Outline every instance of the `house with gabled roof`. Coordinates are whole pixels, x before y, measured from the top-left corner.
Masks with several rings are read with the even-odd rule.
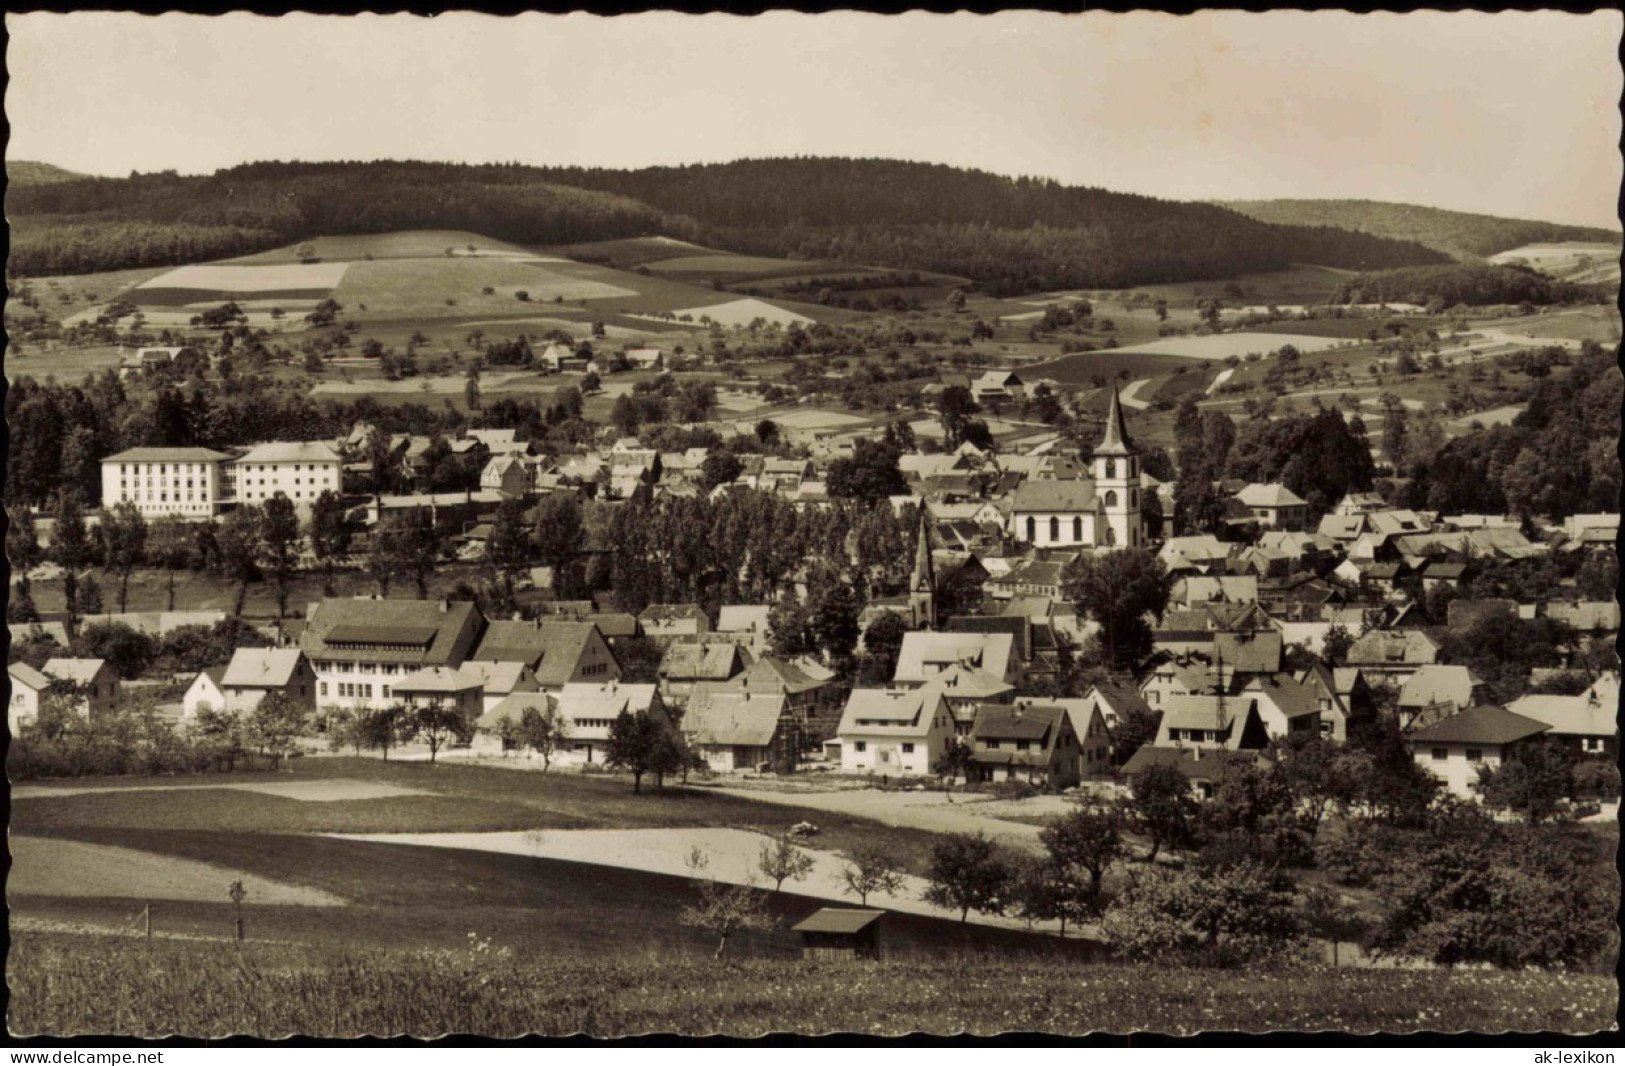
[[[681,640],[668,645],[658,668],[661,695],[667,702],[685,703],[697,683],[704,682],[715,684],[727,682],[744,671],[751,661],[750,653],[740,645],[730,640],[695,641]]]
[[[40,672],[49,678],[76,686],[79,692],[78,714],[94,721],[118,708],[122,693],[122,683],[117,673],[106,660],[97,658],[52,658],[45,662]]]
[[[915,631],[905,634],[893,679],[899,686],[918,687],[937,679],[954,665],[970,666],[1008,682],[1014,682],[1012,652],[1014,638],[1008,633],[972,633]]]
[[[1412,732],[1408,738],[1416,763],[1443,781],[1450,793],[1465,799],[1478,798],[1476,787],[1480,770],[1498,768],[1508,756],[1533,739],[1552,730],[1547,723],[1492,705],[1480,705],[1460,712],[1429,726]]]
[[[1009,704],[1014,695],[1015,688],[1001,679],[978,668],[963,664],[953,664],[930,684],[940,689],[954,720],[956,736],[967,737],[973,730],[977,715],[983,706],[993,704]]]
[[[397,678],[392,688],[392,699],[412,709],[433,708],[459,715],[470,732],[485,711],[483,683],[479,676],[456,668],[444,666],[429,666]]]
[[[313,605],[298,643],[315,674],[319,707],[362,708],[384,706],[394,698],[391,689],[397,679],[429,666],[457,667],[470,655],[484,628],[484,620],[473,603],[459,601],[358,598],[328,598]]]
[[[614,721],[622,713],[634,715],[645,711],[666,729],[672,726],[655,684],[627,684],[612,680],[600,683],[573,683],[564,685],[557,694],[557,712],[565,724],[566,742],[558,757],[561,762],[601,763]]]
[[[1207,573],[1216,569],[1222,569],[1237,547],[1223,542],[1210,534],[1167,538],[1158,550],[1158,558],[1170,573],[1185,572]]]
[[[1236,698],[1238,702],[1246,700],[1257,714],[1266,734],[1273,739],[1301,734],[1322,735],[1330,738],[1336,727],[1335,719],[1323,722],[1321,693],[1316,687],[1300,681],[1288,672],[1249,677]]]
[[[37,720],[42,700],[52,683],[52,679],[28,664],[19,662],[7,665],[10,684],[10,697],[8,701],[8,729],[11,736],[16,737],[28,726]]]
[[[907,689],[853,689],[849,697],[836,733],[840,744],[842,770],[849,773],[874,773],[899,776],[930,775],[954,734],[953,720],[939,684]]]
[[[538,691],[514,691],[493,703],[487,698],[484,712],[475,720],[475,733],[470,749],[481,753],[494,751],[504,754],[523,744],[515,743],[511,740],[524,721],[528,711],[550,719],[557,719],[556,696]],[[535,752],[526,750],[526,757],[533,757]]]
[[[1437,662],[1439,646],[1425,631],[1414,629],[1400,630],[1371,630],[1355,640],[1345,658],[1346,665],[1360,669],[1371,681],[1400,684],[1420,668]]]
[[[1606,675],[1578,695],[1568,696],[1532,692],[1507,705],[1507,710],[1550,726],[1549,735],[1562,740],[1580,755],[1616,759],[1619,751],[1619,681],[1617,675]]]
[[[1465,665],[1432,664],[1420,667],[1402,682],[1399,691],[1397,709],[1401,726],[1408,729],[1420,728],[1433,724],[1481,702],[1485,693],[1482,683]]]
[[[700,754],[712,770],[723,772],[752,769],[776,763],[785,755],[787,711],[784,696],[762,692],[730,691],[708,686],[696,690],[681,720],[681,730],[693,750]]]
[[[317,679],[309,661],[298,648],[237,648],[221,680],[224,710],[234,713],[252,711],[270,692],[279,692],[291,702],[313,713],[317,705]]]
[[[1228,697],[1220,694],[1171,695],[1160,708],[1162,715],[1154,745],[1161,747],[1182,747],[1215,750],[1261,749],[1268,744],[1269,734],[1260,716],[1255,697]]]
[[[466,661],[458,668],[464,673],[481,681],[484,711],[489,712],[510,695],[518,693],[540,693],[540,685],[528,664],[516,662],[482,661],[471,659]]]
[[[745,671],[732,679],[728,684],[743,691],[784,696],[787,712],[802,720],[816,716],[834,698],[833,673],[804,660],[792,660],[773,655],[764,655],[748,665]]]
[[[1232,497],[1243,506],[1251,519],[1264,528],[1296,531],[1304,529],[1307,519],[1307,502],[1281,483],[1263,484],[1251,483]]]
[[[496,621],[489,623],[479,644],[468,658],[476,661],[518,663],[529,667],[541,689],[557,694],[566,684],[603,682],[621,677],[621,668],[604,637],[592,623],[539,620],[535,621]]]
[[[500,454],[491,458],[482,470],[480,477],[480,487],[482,491],[495,492],[510,500],[528,496],[534,489],[536,472],[535,466],[524,461],[523,457],[513,454]]]
[[[226,672],[226,666],[214,666],[199,672],[182,695],[182,718],[192,721],[205,708],[211,711],[224,711],[226,704],[226,696],[223,684]]]
[[[1036,704],[1023,706],[988,705],[978,713],[969,740],[971,751],[971,777],[981,781],[1019,780],[1051,788],[1067,788],[1077,782],[1080,744],[1070,718],[1061,706]]]

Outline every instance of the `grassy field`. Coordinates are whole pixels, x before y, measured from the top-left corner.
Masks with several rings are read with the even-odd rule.
[[[1021,373],[1024,378],[1046,378],[1072,385],[1089,385],[1097,375],[1109,382],[1125,371],[1129,380],[1154,377],[1172,373],[1181,368],[1197,374],[1206,368],[1206,361],[1174,355],[1144,352],[1089,352],[1067,355],[1060,358],[1023,367]]]
[[[228,260],[224,262],[257,264],[296,263],[302,261],[299,249],[308,244],[318,259],[346,261],[367,259],[443,257],[448,247],[465,256],[469,245],[473,245],[477,252],[516,255],[531,254],[518,246],[466,231],[431,230],[414,230],[383,233],[316,237],[306,242]]]
[[[15,1035],[103,1033],[143,1037],[301,1034],[340,1037],[471,1033],[497,1037],[663,1033],[749,1037],[778,1032],[889,1035],[1027,1032],[1190,1035],[1202,1031],[1537,1032],[1588,1034],[1612,1028],[1618,987],[1606,977],[1315,969],[1274,973],[1214,973],[1134,966],[1092,966],[1059,959],[905,958],[861,964],[760,958],[717,964],[702,957],[668,957],[655,946],[583,960],[471,945],[434,951],[373,951],[175,941],[146,944],[105,937],[26,935],[14,939],[8,962],[8,1026]]]

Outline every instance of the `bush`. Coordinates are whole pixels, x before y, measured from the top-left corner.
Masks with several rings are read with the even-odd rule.
[[[1009,779],[993,783],[988,790],[995,798],[1002,800],[1019,800],[1028,798],[1039,794],[1040,790],[1029,782],[1013,779]]]

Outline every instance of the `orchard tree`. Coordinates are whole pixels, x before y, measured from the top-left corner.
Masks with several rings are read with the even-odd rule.
[[[765,843],[760,846],[757,869],[774,885],[773,891],[777,895],[786,879],[797,882],[805,879],[814,870],[814,859],[792,843],[788,837],[780,837],[771,845]]]
[[[550,711],[544,712],[534,707],[526,707],[521,714],[518,733],[518,741],[542,757],[544,773],[549,769],[553,755],[563,748],[568,739],[568,731],[564,717]]]
[[[847,859],[842,868],[842,879],[847,891],[859,898],[860,906],[867,906],[867,896],[872,893],[896,894],[905,885],[903,875],[892,857],[891,849],[877,839],[859,843],[849,850]]]
[[[408,708],[400,704],[393,704],[385,707],[359,709],[355,713],[359,715],[359,733],[363,746],[370,750],[381,750],[384,761],[388,761],[388,754],[391,749],[409,740],[412,734],[411,714]]]
[[[148,528],[146,539],[146,553],[149,562],[163,568],[165,572],[167,589],[167,611],[174,611],[176,602],[175,576],[177,571],[188,566],[195,557],[195,543],[193,534],[181,520],[173,516],[163,516],[154,520]]]
[[[293,739],[305,733],[309,722],[309,713],[304,703],[293,698],[280,689],[273,689],[266,692],[248,714],[246,724],[249,736],[271,763],[271,768],[275,769],[292,748]]]
[[[6,555],[14,571],[20,573],[25,573],[37,566],[43,558],[32,510],[25,506],[18,505],[7,508],[8,525],[5,542]]]
[[[429,746],[431,765],[435,763],[438,751],[453,740],[461,737],[467,728],[467,721],[458,710],[435,703],[431,703],[411,709],[410,716],[414,735],[423,739]]]
[[[708,865],[708,858],[700,848],[694,847],[685,862],[691,873],[691,884],[698,896],[698,901],[681,909],[679,919],[682,924],[704,930],[718,938],[714,958],[720,962],[732,936],[746,930],[770,928],[772,922],[759,892],[753,884],[735,885],[718,882],[712,876],[703,876]]]
[[[125,501],[114,506],[104,517],[101,528],[106,551],[106,563],[120,576],[119,612],[127,611],[129,577],[134,569],[145,560],[148,527],[145,520],[133,503]]]
[[[952,833],[933,847],[927,878],[929,883],[923,898],[934,905],[960,911],[962,923],[968,920],[968,912],[973,909],[989,915],[1002,915],[1008,905],[1015,870],[1011,860],[998,845],[980,833],[973,835]]]
[[[657,770],[660,763],[662,734],[668,729],[646,710],[639,710],[635,714],[623,709],[611,725],[605,752],[605,765],[631,773],[634,779],[634,794],[640,793],[642,777]]]
[[[1154,863],[1161,849],[1166,846],[1171,849],[1188,847],[1196,837],[1195,825],[1199,810],[1191,792],[1189,780],[1173,766],[1159,763],[1149,766],[1134,778],[1130,809],[1144,832],[1152,839],[1152,849],[1144,861]]]
[[[1123,814],[1114,805],[1080,807],[1042,830],[1039,837],[1054,864],[1061,869],[1073,867],[1088,872],[1090,898],[1099,898],[1105,873],[1127,855],[1122,833]]]
[[[1122,957],[1140,961],[1223,967],[1272,962],[1292,955],[1302,943],[1302,930],[1292,906],[1291,881],[1274,871],[1249,863],[1209,870],[1145,869],[1134,874],[1125,890],[1107,908],[1101,924],[1102,936]]]

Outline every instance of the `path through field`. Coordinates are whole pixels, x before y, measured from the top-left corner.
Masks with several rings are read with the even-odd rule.
[[[774,841],[761,833],[725,828],[662,828],[618,830],[547,830],[516,832],[397,834],[329,834],[342,839],[525,855],[679,876],[692,875],[685,862],[695,847],[707,856],[706,875],[730,884],[754,883],[770,889],[756,868],[761,847]],[[804,848],[803,852],[814,860],[814,869],[804,881],[785,883],[784,890],[851,906],[859,902],[846,890],[842,877],[843,859],[836,854]],[[925,879],[905,874],[903,889],[897,893],[872,893],[867,905],[937,918],[958,919],[958,915],[924,902]],[[971,923],[1014,929],[1029,928],[1024,920],[971,914]],[[1036,923],[1032,928],[1046,932],[1059,931],[1057,923]],[[761,794],[741,792],[758,800]],[[802,795],[797,800],[818,798]]]
[[[1149,402],[1138,398],[1137,394],[1141,388],[1150,383],[1151,379],[1139,379],[1131,382],[1120,391],[1119,398],[1123,404],[1133,409],[1142,410],[1150,406]]]

